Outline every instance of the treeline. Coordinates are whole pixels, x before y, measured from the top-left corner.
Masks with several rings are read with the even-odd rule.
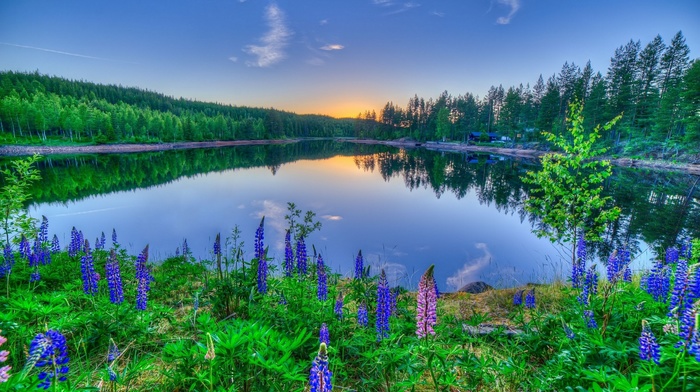
[[[586,127],[605,122],[622,113],[623,117],[605,137],[609,145],[631,147],[636,146],[643,150],[656,148],[660,146],[697,149],[700,141],[700,61],[689,61],[689,49],[682,34],[678,32],[667,46],[660,35],[642,47],[641,42],[632,40],[616,49],[606,73],[596,72],[589,62],[582,68],[566,61],[559,73],[546,78],[541,75],[532,87],[528,84],[508,87],[492,86],[485,97],[481,98],[470,93],[454,97],[445,90],[437,99],[411,98],[405,108],[388,101],[378,115],[368,112],[357,116],[366,120],[375,118],[390,129],[394,137],[409,136],[419,140],[432,140],[447,139],[465,141],[472,132],[495,133],[499,136],[507,136],[516,141],[541,141],[540,131],[559,133],[566,129],[565,121],[568,104],[575,99],[585,102]],[[375,137],[368,128],[366,136]]]
[[[49,138],[55,137],[76,142],[96,142],[100,143],[119,142],[164,142],[189,141],[267,139],[290,137],[322,137],[351,136],[356,122],[351,119],[339,119],[318,115],[300,115],[273,109],[242,107],[174,98],[161,94],[140,89],[70,80],[33,73],[1,72],[0,77],[0,134],[5,142],[45,141]]]

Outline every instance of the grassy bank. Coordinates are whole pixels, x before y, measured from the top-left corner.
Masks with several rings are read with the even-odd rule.
[[[319,334],[324,323],[329,332],[328,359],[334,391],[413,391],[697,390],[700,385],[700,351],[696,319],[700,289],[697,253],[691,255],[688,247],[669,251],[669,258],[647,274],[631,276],[627,273],[628,259],[622,249],[601,270],[578,264],[571,282],[491,291],[475,295],[462,293],[439,295],[434,333],[420,339],[416,333],[416,293],[387,287],[376,271],[371,277],[359,258],[355,276],[344,277],[330,273],[320,257],[304,256],[304,243],[290,239],[285,260],[266,260],[262,222],[254,238],[259,258],[242,259],[242,234],[236,230],[229,239],[213,244],[211,260],[195,261],[184,248],[178,256],[161,261],[148,260],[148,247],[139,256],[126,254],[115,235],[110,247],[103,238],[90,245],[74,230],[71,244],[54,244],[42,229],[38,234],[39,241],[12,247],[4,253],[0,295],[0,334],[8,339],[0,348],[8,351],[9,381],[0,384],[0,390],[28,390],[48,379],[52,390],[161,390],[308,391],[310,370],[319,350]],[[381,298],[388,292],[388,318],[383,326]],[[65,348],[48,335],[65,337]]]

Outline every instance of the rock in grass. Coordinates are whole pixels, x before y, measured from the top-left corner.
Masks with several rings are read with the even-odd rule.
[[[472,282],[465,285],[458,290],[460,292],[464,292],[472,294],[478,294],[493,289],[493,287],[489,285],[482,281],[475,281],[477,282]]]

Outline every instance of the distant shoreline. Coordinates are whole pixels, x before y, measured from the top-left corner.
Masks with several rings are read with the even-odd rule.
[[[273,140],[248,140],[226,141],[137,144],[116,144],[73,146],[44,146],[6,145],[0,146],[0,156],[26,156],[35,154],[46,155],[93,153],[100,154],[162,151],[180,149],[210,148],[231,146],[262,145],[297,143],[303,139],[277,139]],[[360,144],[376,144],[392,146],[402,148],[423,148],[440,151],[481,152],[530,159],[537,159],[548,152],[538,150],[511,148],[478,146],[461,144],[432,142],[420,143],[405,140],[383,141],[367,139],[343,139],[337,140]],[[613,165],[622,167],[641,168],[681,172],[688,174],[700,176],[700,164],[683,164],[654,160],[644,160],[625,158],[608,158]]]

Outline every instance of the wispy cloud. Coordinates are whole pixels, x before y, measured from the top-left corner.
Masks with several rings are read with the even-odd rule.
[[[320,47],[321,50],[329,51],[340,50],[344,49],[344,46],[339,44],[330,44]]]
[[[256,61],[250,61],[246,62],[247,66],[262,67],[268,67],[282,60],[286,57],[285,48],[288,44],[289,37],[294,33],[287,27],[284,13],[277,5],[273,3],[266,8],[265,17],[269,29],[260,40],[264,45],[249,45],[244,48],[245,52],[257,57]]]
[[[319,24],[322,25],[327,25],[328,23],[328,19],[323,19],[319,21]]]
[[[507,16],[499,17],[496,21],[497,24],[503,24],[501,25],[509,24],[513,16],[516,14],[520,7],[520,0],[497,0],[498,3],[505,6],[511,8]]]
[[[99,57],[68,52],[51,49],[31,46],[15,44],[11,43],[0,42],[0,45],[22,48],[41,51],[51,53],[89,59],[105,61],[118,62],[133,64],[137,64],[136,63],[120,60]]]
[[[399,5],[398,8],[390,12],[388,12],[384,15],[391,15],[405,12],[411,9],[415,8],[420,7],[420,4],[413,2],[407,2]]]
[[[476,243],[475,247],[482,251],[482,255],[476,258],[470,260],[466,263],[453,275],[447,278],[446,282],[447,286],[455,290],[459,289],[465,284],[476,280],[479,276],[480,271],[487,266],[488,266],[492,259],[492,255],[485,243]]]
[[[390,6],[394,4],[394,1],[390,0],[372,0],[372,3],[376,5],[388,7],[386,6]]]
[[[343,219],[343,217],[338,215],[323,215],[322,218],[331,221],[338,221]]]
[[[431,14],[438,17],[444,17],[446,13],[437,11],[432,11]]]
[[[232,57],[229,57],[229,60],[233,62],[237,62],[238,60],[238,58],[234,56],[230,56]]]

